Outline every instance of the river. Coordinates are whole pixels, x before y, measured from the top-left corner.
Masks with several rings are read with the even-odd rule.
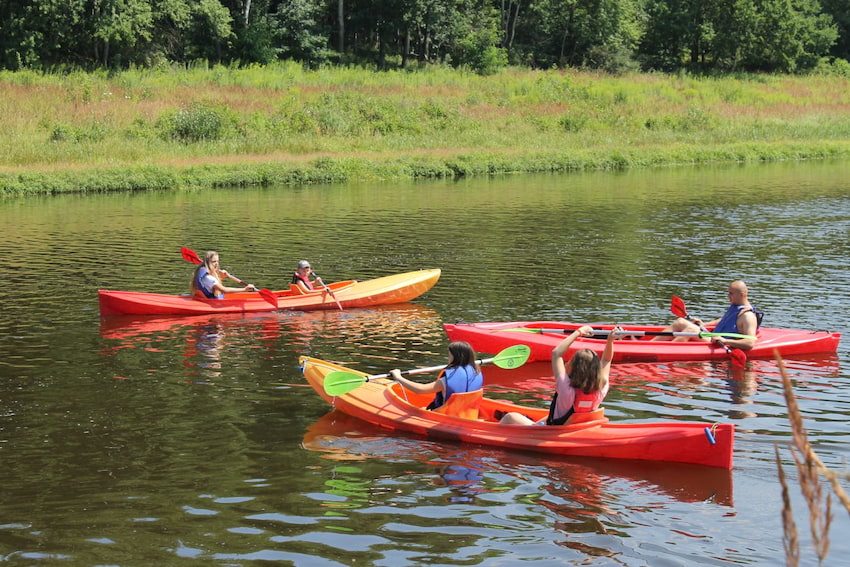
[[[850,288],[850,163],[813,162],[422,182],[18,198],[0,201],[2,304],[0,323],[0,561],[15,565],[274,564],[289,565],[777,565],[785,562],[776,447],[787,476],[805,566],[818,564],[789,446],[790,429],[776,361],[756,360],[738,374],[726,362],[616,365],[606,406],[611,420],[732,422],[737,426],[734,470],[730,472],[697,467],[556,458],[426,440],[383,431],[334,412],[307,386],[297,367],[298,355],[309,354],[372,372],[441,364],[445,359],[444,322],[560,319],[575,322],[664,323],[671,320],[670,296],[684,297],[691,313],[709,320],[725,310],[727,283],[740,277],[749,283],[751,300],[766,313],[765,325],[845,332]],[[97,289],[183,293],[193,268],[180,255],[180,247],[219,250],[224,268],[261,287],[284,288],[298,259],[306,258],[325,280],[364,279],[422,268],[442,268],[439,284],[415,302],[381,308],[182,318],[99,317]],[[836,353],[786,360],[812,444],[828,467],[846,472],[850,410],[849,352],[846,338]],[[553,383],[546,363],[509,372],[486,369],[489,391],[544,406]],[[829,566],[850,555],[848,514],[834,498]]]

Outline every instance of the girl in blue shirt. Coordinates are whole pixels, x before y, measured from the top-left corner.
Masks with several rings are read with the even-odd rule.
[[[483,388],[483,376],[480,366],[476,360],[476,354],[468,342],[456,341],[449,344],[448,349],[448,363],[434,382],[423,384],[411,381],[401,376],[400,370],[394,368],[390,373],[393,379],[415,393],[422,394],[434,393],[435,397],[428,409],[435,409],[445,404],[453,393],[471,392]]]

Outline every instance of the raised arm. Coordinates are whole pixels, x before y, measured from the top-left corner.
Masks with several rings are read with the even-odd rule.
[[[591,336],[593,332],[592,327],[585,325],[576,330],[560,342],[553,350],[551,359],[553,372],[556,380],[562,377],[566,374],[566,366],[563,357],[575,340],[582,336]]]

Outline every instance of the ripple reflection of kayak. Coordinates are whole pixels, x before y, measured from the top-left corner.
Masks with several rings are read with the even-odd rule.
[[[412,303],[404,303],[342,311],[311,311],[307,312],[289,311],[253,313],[224,313],[187,316],[156,316],[120,315],[100,317],[100,333],[103,338],[118,340],[176,331],[185,327],[221,326],[224,330],[257,326],[276,327],[278,331],[290,331],[295,334],[308,336],[320,332],[344,328],[350,332],[401,332],[413,326],[433,328],[436,336],[441,336],[439,316],[434,310],[423,305]]]
[[[616,363],[612,365],[611,374],[612,383],[697,382],[714,378],[727,379],[746,379],[749,373],[756,373],[758,377],[776,377],[780,375],[779,366],[775,360],[754,360],[749,361],[745,369],[737,369],[723,361],[690,361],[659,363]],[[520,387],[545,385],[550,390],[554,382],[550,361],[533,361],[514,369],[504,369],[494,366],[488,366],[484,371],[487,384]],[[834,378],[840,376],[840,363],[838,355],[834,353],[823,353],[808,355],[799,355],[792,359],[783,359],[786,371],[803,375],[814,375]]]
[[[530,467],[546,467],[546,474],[555,476],[552,481],[568,482],[575,491],[598,492],[606,485],[621,479],[641,485],[649,485],[682,503],[708,501],[724,506],[733,506],[733,482],[732,471],[718,468],[663,462],[567,457],[559,458],[520,453],[472,445],[445,444],[423,440],[419,437],[398,431],[390,432],[350,416],[338,410],[332,410],[309,426],[301,444],[306,449],[322,453],[323,458],[339,461],[361,461],[371,459],[413,461],[444,466],[448,463],[471,466],[480,470],[481,463],[489,463],[503,473],[509,473]]]

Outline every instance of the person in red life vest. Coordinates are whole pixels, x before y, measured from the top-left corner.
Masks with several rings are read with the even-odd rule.
[[[447,403],[453,393],[460,393],[471,392],[483,389],[483,376],[480,366],[476,360],[476,354],[470,344],[464,341],[454,341],[448,345],[448,363],[435,381],[425,384],[414,382],[403,377],[398,369],[394,369],[389,373],[393,379],[405,387],[418,394],[425,394],[434,393],[435,397],[427,409],[436,409]]]
[[[613,343],[621,327],[615,327],[609,335],[601,359],[591,349],[581,349],[575,352],[569,362],[565,363],[563,357],[574,341],[583,336],[593,336],[593,329],[586,325],[573,332],[556,346],[552,352],[552,367],[556,384],[556,391],[551,402],[549,414],[546,419],[536,422],[517,412],[510,412],[501,417],[500,423],[507,424],[534,425],[563,425],[573,413],[586,413],[597,409],[609,391],[609,374],[614,352]]]
[[[204,255],[202,262],[198,264],[195,270],[190,284],[193,295],[200,298],[217,299],[223,299],[225,293],[256,291],[256,287],[250,284],[239,288],[223,286],[222,280],[230,275],[226,271],[219,268],[219,254],[214,251],[207,251]]]
[[[292,278],[291,283],[299,287],[302,292],[308,292],[314,290],[314,283],[321,283],[319,278],[310,279],[313,272],[309,262],[305,260],[298,261],[298,264]]]

